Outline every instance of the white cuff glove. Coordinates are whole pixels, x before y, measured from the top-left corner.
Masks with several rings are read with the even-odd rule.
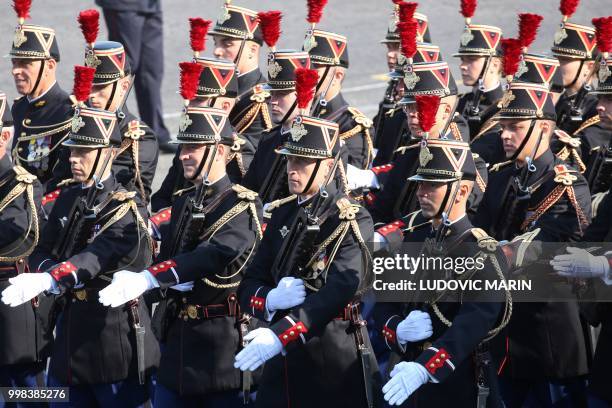
[[[175,285],[170,287],[170,289],[177,290],[175,291],[185,292],[193,290],[194,285],[194,281],[188,281],[190,282],[186,282]]]
[[[347,174],[346,174],[348,186],[350,190],[367,187],[376,189],[380,187],[376,175],[373,171],[369,170],[363,170],[349,164],[347,167]]]
[[[426,339],[432,336],[433,331],[431,319],[428,313],[418,310],[414,310],[401,322],[398,325],[396,329],[396,334],[398,341],[402,344],[409,342],[414,342]]]
[[[10,286],[2,291],[2,302],[13,307],[18,306],[30,300],[44,291],[58,292],[58,284],[49,273],[44,272],[42,273],[23,273],[9,279]]]
[[[102,304],[106,306],[117,307],[122,305],[131,300],[136,299],[146,291],[160,286],[156,279],[149,271],[137,272],[122,270],[113,274],[113,280],[108,286],[99,292],[99,299]]]
[[[387,248],[388,246],[388,242],[386,238],[381,234],[375,231],[373,237],[373,251],[376,252]]]
[[[413,362],[399,362],[390,373],[391,379],[383,386],[382,390],[384,394],[384,399],[391,405],[401,405],[411,394],[428,381],[429,377],[427,370],[420,364]]]
[[[254,371],[268,360],[272,358],[281,352],[283,348],[282,343],[271,329],[267,328],[258,328],[247,334],[243,339],[249,342],[247,346],[236,355],[234,367],[244,371]]]
[[[558,275],[565,277],[578,278],[601,278],[605,280],[608,278],[610,267],[606,256],[596,256],[583,249],[574,247],[567,247],[568,254],[560,255],[555,256],[550,263],[556,271]]]
[[[293,277],[284,277],[279,282],[276,288],[269,291],[266,300],[266,307],[269,312],[273,312],[279,310],[286,310],[301,304],[304,302],[306,295],[305,285],[301,279],[296,279]]]

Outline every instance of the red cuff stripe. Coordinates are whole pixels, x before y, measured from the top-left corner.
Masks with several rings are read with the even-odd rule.
[[[397,220],[393,222],[382,227],[377,230],[381,235],[386,236],[391,233],[397,232],[398,231],[406,226],[406,224],[401,220]]]
[[[382,330],[382,333],[385,339],[390,342],[395,343],[396,343],[396,332],[391,329],[387,326],[385,325]]]
[[[42,205],[45,206],[45,205],[54,201],[59,197],[61,190],[59,189],[56,190],[43,196],[42,201]]]
[[[441,368],[448,359],[450,359],[450,355],[442,348],[426,363],[426,368],[431,374],[435,374],[437,369]]]
[[[297,323],[282,333],[278,336],[283,346],[285,346],[292,341],[297,339],[301,333],[305,333],[308,331],[306,327],[302,322],[298,321]]]
[[[168,271],[169,269],[177,266],[176,262],[173,260],[167,260],[156,265],[149,267],[148,270],[151,273],[155,276],[160,273]]]
[[[57,281],[61,280],[60,279],[77,271],[77,268],[70,262],[66,261],[61,263],[53,269],[51,271],[51,276]]]
[[[171,217],[171,208],[167,208],[150,218],[151,222],[157,226],[161,226],[160,225],[170,221]]]
[[[256,310],[263,311],[265,306],[265,299],[260,297],[252,296],[251,295],[250,302],[250,307]]]
[[[371,170],[372,171],[377,175],[381,174],[386,173],[392,170],[393,166],[394,168],[393,164],[386,164],[380,166],[372,167]]]

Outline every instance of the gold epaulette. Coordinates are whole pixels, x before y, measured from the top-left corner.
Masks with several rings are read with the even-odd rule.
[[[512,160],[507,160],[509,161],[501,162],[497,163],[490,167],[489,169],[489,173],[496,172],[500,170],[513,162]]]
[[[17,165],[13,167],[13,171],[15,172],[16,176],[16,180],[21,183],[30,184],[32,184],[37,178],[36,176],[30,173],[24,168],[20,166]]]
[[[128,123],[128,130],[124,133],[123,137],[128,138],[134,140],[139,140],[141,136],[143,136],[147,133],[143,129],[147,126],[138,120],[133,120]]]
[[[472,235],[476,238],[479,248],[485,249],[490,252],[494,252],[497,248],[499,244],[497,240],[496,240],[485,232],[485,231],[480,228],[472,228],[471,231]]]
[[[266,102],[266,99],[270,98],[271,94],[268,90],[264,89],[262,85],[260,84],[256,84],[252,89],[252,95],[250,96],[250,100],[258,103],[262,103]]]
[[[298,195],[290,195],[290,196],[279,199],[276,200],[269,203],[266,207],[266,212],[269,213],[279,207],[296,199]]]
[[[112,199],[121,202],[129,200],[135,197],[136,193],[137,192],[133,192],[122,190],[118,190],[120,191],[113,192],[112,195]]]
[[[571,186],[578,178],[578,177],[570,173],[576,173],[577,171],[569,168],[564,164],[559,164],[554,167],[555,176],[554,181],[560,184],[567,186]]]
[[[347,109],[350,114],[352,115],[353,119],[357,124],[361,125],[365,128],[369,128],[373,126],[373,121],[366,116],[361,111],[354,107],[348,107]]]
[[[361,207],[360,205],[352,203],[346,198],[341,198],[335,202],[339,210],[339,218],[342,220],[351,220],[355,219],[355,215],[358,213]]]
[[[573,136],[577,135],[578,133],[584,130],[589,127],[597,124],[600,123],[600,119],[599,115],[596,115],[592,117],[583,122],[583,123],[577,130],[573,132]]]
[[[237,197],[242,200],[247,201],[255,201],[258,195],[257,193],[251,190],[250,190],[243,186],[238,184],[234,184],[233,186],[232,184],[232,189],[237,193]]]

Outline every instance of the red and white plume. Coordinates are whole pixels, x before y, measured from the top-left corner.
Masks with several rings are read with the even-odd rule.
[[[414,2],[404,2],[399,5],[399,10],[398,14],[399,22],[406,22],[410,21],[414,18],[414,14],[418,5],[418,3]]]
[[[190,30],[190,46],[196,58],[199,56],[199,53],[204,51],[206,46],[205,42],[208,31],[212,21],[197,17],[195,18],[189,18]]]
[[[84,38],[92,49],[99,33],[99,18],[100,16],[98,11],[94,9],[88,9],[80,12],[77,19]]]
[[[561,0],[559,9],[561,13],[563,16],[563,20],[564,22],[572,16],[575,12],[579,4],[579,0]]]
[[[13,0],[13,8],[17,14],[18,20],[20,25],[24,24],[25,20],[30,17],[31,0]]]
[[[184,100],[186,105],[188,105],[189,101],[195,98],[200,76],[204,66],[194,62],[179,62],[180,72],[180,93]]]
[[[313,100],[315,92],[315,88],[318,82],[318,74],[316,70],[304,68],[298,68],[295,70],[297,101],[297,107],[302,111],[306,110],[310,102]]]
[[[74,66],[74,77],[73,94],[76,99],[80,105],[84,105],[84,102],[89,98],[91,91],[95,72],[95,68],[83,66]]]
[[[477,5],[477,0],[461,0],[460,8],[460,12],[466,20],[466,24],[470,24],[472,16],[473,17],[474,16]]]
[[[258,17],[260,25],[262,32],[263,39],[266,44],[271,50],[275,50],[276,44],[281,34],[280,25],[282,17],[282,12],[274,10],[273,11],[261,12],[258,13]]]
[[[400,40],[400,46],[402,55],[410,60],[413,58],[417,51],[417,32],[418,24],[415,19],[412,19],[408,21],[400,21],[397,25],[397,30],[399,34]]]
[[[440,103],[440,97],[435,95],[416,95],[417,110],[417,114],[419,121],[420,126],[423,132],[428,133],[435,124],[437,114]]]
[[[595,32],[596,36],[597,46],[599,50],[604,56],[606,59],[612,52],[612,15],[607,17],[593,18],[592,22],[595,27]]]
[[[501,46],[503,54],[503,71],[507,78],[510,83],[512,78],[518,69],[522,54],[522,48],[521,43],[519,39],[510,38],[506,38],[501,40]]]
[[[307,0],[307,6],[308,10],[307,21],[314,27],[315,24],[319,23],[321,19],[323,14],[323,10],[326,5],[328,0]]]
[[[543,19],[540,15],[528,13],[520,13],[519,16],[519,38],[522,47],[526,49],[531,46],[536,37],[538,29]]]

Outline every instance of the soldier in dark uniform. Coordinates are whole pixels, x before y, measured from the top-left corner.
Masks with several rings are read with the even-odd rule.
[[[466,20],[465,28],[460,38],[459,51],[453,56],[461,58],[460,68],[463,84],[472,87],[471,91],[460,96],[458,104],[457,111],[468,120],[471,138],[478,134],[482,125],[488,118],[483,115],[488,107],[496,103],[502,97],[503,93],[500,77],[502,67],[500,55],[500,44],[502,33],[500,28],[488,25],[473,24],[471,20],[475,10],[462,7],[462,12]],[[471,0],[463,0],[462,4]]]
[[[273,211],[260,247],[238,290],[239,300],[242,308],[261,320],[270,322],[270,328],[259,328],[244,338],[250,342],[236,357],[235,366],[244,371],[256,369],[265,363],[256,401],[257,406],[266,407],[294,406],[299,407],[326,406],[371,406],[379,401],[376,362],[369,349],[369,339],[363,328],[358,307],[361,296],[370,285],[369,252],[364,244],[372,235],[372,222],[367,212],[344,193],[342,181],[335,177],[339,159],[338,125],[334,122],[308,116],[302,111],[291,131],[290,137],[276,153],[288,155],[287,174],[292,199],[278,205]]]
[[[230,4],[226,1],[213,29],[208,33],[214,37],[214,49],[213,54],[217,58],[233,61],[236,65],[238,80],[238,95],[237,102],[230,115],[230,120],[237,132],[245,137],[256,149],[263,130],[268,130],[273,126],[267,104],[270,94],[261,86],[265,79],[259,68],[259,53],[263,40],[257,12]]]
[[[400,405],[411,396],[411,406],[446,407],[500,406],[500,400],[491,366],[491,359],[487,350],[487,341],[494,337],[508,322],[511,312],[509,295],[492,297],[490,293],[465,290],[459,293],[448,291],[442,294],[419,294],[416,304],[387,304],[387,315],[380,321],[380,310],[376,317],[382,324],[382,332],[389,348],[400,355],[404,361],[390,368],[391,379],[383,388],[386,400],[392,405]],[[477,173],[475,164],[467,142],[432,138],[421,145],[419,157],[420,165],[416,174],[410,178],[419,183],[417,194],[423,217],[432,221],[406,234],[405,242],[424,242],[423,253],[428,257],[464,257],[481,258],[484,267],[466,272],[463,279],[503,281],[505,268],[504,256],[498,244],[482,230],[473,227],[466,214],[468,199]],[[443,275],[434,276],[458,279],[457,271],[452,270]]]
[[[111,141],[120,139],[110,135],[119,131],[115,113],[83,106],[91,90],[86,87],[78,96],[79,105],[73,118],[69,139],[62,143],[70,149],[70,163],[74,178],[82,184],[67,187],[61,192],[42,232],[39,244],[29,259],[30,269],[39,273],[21,274],[11,280],[11,285],[2,292],[2,301],[13,306],[22,304],[46,291],[60,295],[57,300],[60,310],[56,328],[56,337],[50,360],[48,386],[70,386],[70,405],[81,407],[99,405],[142,406],[149,398],[144,382],[158,364],[159,348],[150,327],[149,312],[142,299],[134,298],[127,307],[111,309],[100,304],[97,300],[98,292],[108,284],[114,272],[123,269],[141,270],[151,262],[152,249],[146,225],[139,212],[136,193],[127,191],[115,179],[111,170],[111,162],[114,151]],[[75,84],[75,90],[82,86]]]
[[[520,234],[532,232],[540,242],[563,242],[579,240],[590,221],[591,207],[589,190],[585,180],[578,172],[553,155],[550,149],[550,142],[555,126],[555,111],[547,86],[513,82],[504,97],[497,117],[502,128],[501,138],[509,162],[491,170],[488,187],[480,206],[474,223],[487,231],[498,240],[511,240]],[[586,349],[577,303],[538,302],[515,304],[512,320],[507,329],[505,344],[499,346],[503,359],[500,368],[504,400],[509,407],[520,407],[531,393],[536,396],[541,404],[550,404],[552,398],[549,390],[550,382],[564,386],[573,403],[578,404],[583,400],[581,377],[588,373]]]
[[[342,85],[349,67],[349,61],[347,40],[344,36],[334,33],[315,29],[307,35],[303,49],[309,53],[312,65],[319,72],[319,80],[312,109],[313,116],[336,122],[340,127],[340,140],[346,143],[348,155],[347,163],[361,169],[368,169],[373,161],[372,121],[356,108],[349,105],[341,94]]]
[[[150,289],[158,287],[169,297],[176,299],[178,311],[167,316],[167,332],[163,333],[163,350],[159,370],[154,404],[161,407],[176,406],[238,407],[248,403],[248,379],[243,378],[240,371],[232,366],[233,356],[242,348],[242,331],[249,327],[240,310],[235,292],[245,268],[261,235],[261,206],[256,193],[230,181],[226,172],[226,162],[234,142],[233,131],[225,111],[207,107],[189,107],[184,114],[189,124],[180,129],[177,140],[181,147],[179,155],[186,178],[191,179],[198,188],[177,198],[172,207],[169,235],[162,237],[161,251],[155,264],[141,273],[125,272],[115,276],[112,283],[101,293],[100,300],[105,304],[115,307],[124,303]],[[245,391],[244,401],[238,396],[241,390]]]
[[[5,93],[0,93],[0,202],[0,224],[3,232],[0,244],[0,289],[4,289],[10,285],[9,280],[20,273],[24,273],[26,268],[26,258],[37,244],[39,231],[39,208],[41,187],[34,176],[28,173],[20,166],[14,166],[11,162],[9,154],[13,125]],[[46,360],[49,354],[52,340],[52,330],[48,330],[45,317],[51,302],[47,299],[41,298],[13,308],[0,304],[0,384],[4,387],[41,387],[45,385],[45,376]]]
[[[397,86],[403,76],[391,75],[383,99],[380,103],[378,111],[373,120],[375,132],[373,143],[375,151],[374,166],[386,164],[392,161],[395,150],[403,145],[401,141],[406,132],[406,119],[403,110],[397,109],[395,104],[400,96]],[[394,3],[394,11],[391,16],[385,38],[381,43],[385,44],[387,52],[387,64],[389,71],[393,72],[397,68],[400,50],[400,38],[398,30],[399,16],[399,5]],[[426,56],[432,56],[431,61],[439,61],[439,48],[429,43],[431,42],[427,15],[415,12],[413,16],[417,23],[417,53],[415,57],[422,53],[419,48],[426,50]]]
[[[19,13],[19,24],[16,29],[10,53],[12,64],[12,73],[18,93],[24,96],[15,101],[12,107],[12,116],[14,121],[15,135],[13,142],[13,155],[15,163],[22,166],[29,172],[35,175],[43,185],[43,192],[53,190],[58,182],[71,176],[68,161],[68,151],[60,145],[67,136],[72,112],[72,102],[56,81],[56,71],[60,58],[58,45],[54,30],[46,27],[23,23],[30,10],[23,10]]]
[[[268,81],[265,85],[265,89],[271,93],[270,103],[271,117],[276,126],[268,132],[263,134],[254,158],[244,179],[245,186],[258,192],[264,204],[289,196],[288,187],[286,183],[286,161],[285,156],[275,154],[275,150],[285,142],[289,136],[293,121],[298,114],[296,98],[296,70],[300,68],[305,69],[310,69],[310,59],[307,52],[283,50],[269,53],[268,74]]]

